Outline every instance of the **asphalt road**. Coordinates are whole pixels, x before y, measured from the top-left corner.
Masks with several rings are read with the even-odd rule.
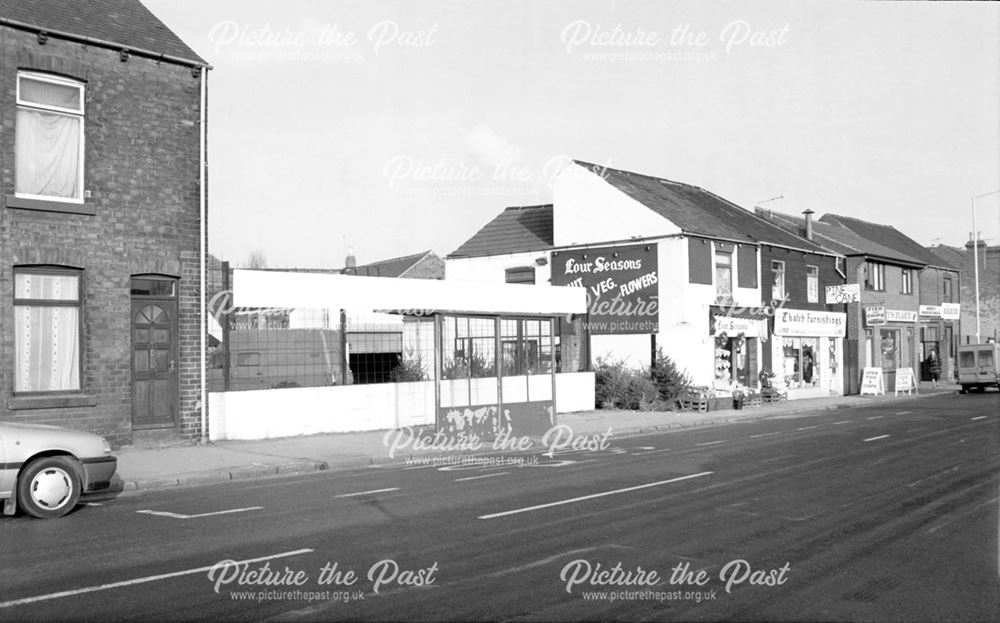
[[[893,401],[877,406],[623,439],[610,437],[607,449],[562,453],[533,465],[410,466],[309,474],[251,482],[236,482],[128,496],[83,508],[61,520],[39,521],[21,517],[0,519],[0,620],[563,620],[727,620],[1000,621],[1000,516],[1000,393]]]

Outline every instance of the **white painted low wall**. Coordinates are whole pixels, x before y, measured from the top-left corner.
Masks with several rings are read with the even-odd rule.
[[[316,434],[384,430],[406,426],[433,425],[435,404],[433,381],[415,382],[228,392],[213,392],[209,394],[209,436],[211,440],[250,440]],[[557,374],[557,408],[562,413],[594,409],[594,374],[590,372]]]

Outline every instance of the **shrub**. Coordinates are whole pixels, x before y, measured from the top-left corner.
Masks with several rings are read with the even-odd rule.
[[[677,365],[670,357],[663,353],[662,348],[657,348],[654,367],[650,371],[650,376],[657,387],[659,400],[669,405],[673,405],[680,395],[690,388],[691,384],[690,378],[685,371],[679,369]]]
[[[612,361],[599,359],[595,368],[595,401],[596,407],[605,409],[650,410],[657,407],[659,396],[659,389],[650,377],[647,371],[629,368],[622,360]]]
[[[412,351],[407,351],[400,360],[398,364],[390,373],[390,380],[397,383],[406,382],[424,381],[429,380],[429,375],[421,355],[414,356]]]

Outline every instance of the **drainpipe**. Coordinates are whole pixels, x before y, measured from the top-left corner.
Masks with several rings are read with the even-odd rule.
[[[199,236],[200,258],[200,397],[201,405],[201,444],[207,443],[207,412],[208,408],[207,397],[207,306],[206,299],[207,277],[207,194],[206,190],[207,164],[207,130],[206,126],[207,108],[207,67],[202,67],[200,74],[200,114],[199,137],[199,197],[200,223]]]

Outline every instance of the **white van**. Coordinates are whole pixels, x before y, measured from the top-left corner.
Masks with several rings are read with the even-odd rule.
[[[963,394],[971,390],[983,391],[986,387],[996,387],[1000,390],[1000,344],[994,343],[966,345],[958,346],[958,380]]]

